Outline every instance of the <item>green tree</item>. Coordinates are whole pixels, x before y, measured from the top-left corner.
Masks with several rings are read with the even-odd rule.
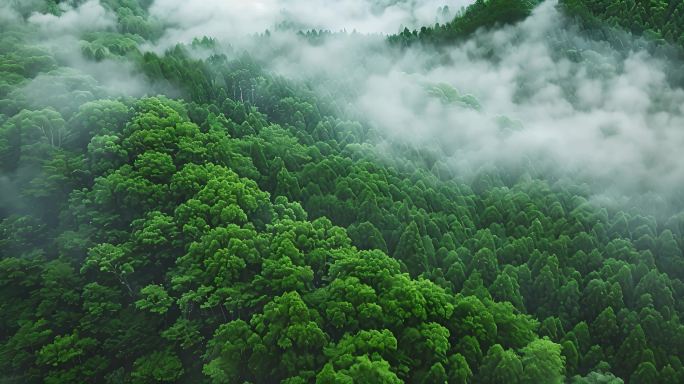
[[[406,266],[408,270],[412,275],[416,275],[424,271],[427,263],[426,252],[424,248],[422,239],[419,233],[418,228],[415,222],[411,222],[404,230],[394,253],[394,258],[403,262]]]
[[[524,382],[562,383],[563,379],[565,364],[564,358],[561,353],[561,346],[552,342],[547,339],[537,339],[529,344],[521,350],[524,369],[524,373],[522,377]]]
[[[523,372],[523,366],[520,359],[514,351],[509,350],[505,350],[498,344],[494,344],[489,350],[482,362],[480,369],[480,373],[482,382],[499,384],[508,383],[521,383]]]
[[[183,375],[184,371],[180,360],[169,348],[161,351],[156,351],[140,358],[135,361],[131,375],[133,383],[147,383],[151,381],[156,382],[175,382]]]

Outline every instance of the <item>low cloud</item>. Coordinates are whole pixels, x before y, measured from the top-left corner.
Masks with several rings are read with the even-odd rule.
[[[14,23],[18,22],[21,18],[20,14],[9,4],[0,4],[0,23],[7,24]]]
[[[349,106],[349,111],[380,131],[388,141],[421,146],[442,154],[442,160],[464,176],[484,166],[519,164],[549,171],[558,177],[571,175],[596,186],[596,191],[630,195],[654,192],[673,198],[684,183],[684,163],[680,162],[684,136],[684,91],[670,84],[668,76],[674,64],[640,49],[618,51],[606,43],[585,38],[560,14],[553,0],[539,5],[526,21],[490,32],[480,32],[464,43],[443,49],[417,46],[404,50],[387,47],[383,34],[338,34],[313,43],[291,33],[274,33],[266,44],[261,40],[256,44],[247,39],[229,41],[263,60],[277,73],[300,80],[312,80],[322,94],[339,96],[340,103]],[[447,101],[434,95],[434,86],[474,101],[478,109],[457,100]],[[354,25],[353,21],[340,18],[336,22]]]
[[[154,0],[149,13],[166,27],[164,35],[150,49],[160,52],[174,44],[205,36],[215,37],[230,57],[245,51],[264,62],[277,74],[312,84],[320,94],[337,97],[338,104],[346,107],[349,114],[376,128],[388,141],[429,148],[463,177],[484,166],[505,164],[528,166],[588,182],[599,192],[607,191],[627,195],[654,192],[671,199],[684,183],[684,165],[679,152],[684,144],[684,92],[669,80],[676,64],[637,48],[618,51],[608,44],[583,37],[558,11],[554,0],[540,4],[525,22],[491,31],[481,31],[465,42],[440,49],[419,46],[403,49],[387,46],[386,35],[398,31],[402,26],[417,27],[439,21],[438,10],[447,4],[452,15],[468,1],[389,1],[347,0],[326,4],[302,0],[265,0],[249,2],[233,0],[190,2],[175,0]],[[57,48],[61,60],[96,79],[103,88],[134,95],[146,92],[150,86],[133,70],[110,60],[97,63],[83,59],[77,49],[78,34],[92,26],[107,29],[115,19],[94,0],[65,11],[60,17],[34,14],[28,19],[46,35],[60,35],[60,40],[47,40]],[[347,30],[312,42],[294,32],[299,29]],[[268,29],[272,31],[269,38],[254,36]],[[287,21],[293,28],[277,28]],[[73,46],[63,42],[73,37]]]
[[[28,19],[28,23],[37,26],[43,34],[50,36],[56,36],[68,34],[72,35],[89,31],[103,30],[114,27],[116,23],[114,16],[107,11],[100,3],[99,0],[89,0],[75,8],[67,5],[62,5],[62,13],[58,16],[46,13],[34,13]]]
[[[116,14],[102,6],[99,0],[89,0],[77,6],[62,5],[62,12],[59,16],[52,14],[35,12],[27,18],[26,24],[36,30],[35,44],[47,48],[62,66],[71,68],[40,75],[22,88],[26,97],[30,98],[33,104],[43,104],[54,99],[70,99],[69,93],[54,93],[55,88],[66,89],[73,86],[75,78],[88,78],[95,82],[82,89],[74,88],[73,92],[82,91],[90,93],[96,88],[101,96],[141,96],[154,91],[153,87],[131,62],[124,58],[109,57],[96,61],[84,57],[81,49],[82,45],[81,39],[85,33],[114,31],[116,27]],[[80,99],[75,97],[70,104],[76,104]],[[55,105],[59,108],[65,104],[60,102]],[[85,97],[79,93],[78,97]]]
[[[673,194],[684,184],[684,166],[681,162],[681,149],[684,144],[684,90],[669,85],[666,74],[667,67],[673,64],[652,57],[644,51],[618,52],[604,44],[584,39],[577,35],[554,32],[563,21],[553,2],[546,2],[536,9],[531,17],[519,25],[480,35],[448,53],[448,64],[429,67],[430,52],[424,53],[423,70],[413,62],[401,62],[389,69],[388,74],[370,76],[358,102],[359,107],[379,129],[392,139],[441,147],[449,154],[449,162],[460,168],[476,169],[479,164],[522,162],[550,162],[561,172],[568,171],[582,175],[599,186],[627,193],[652,191]],[[463,93],[473,93],[483,107],[478,111],[429,99],[422,84],[446,83]],[[522,126],[512,130],[501,126],[499,116],[520,121]],[[578,48],[579,62],[564,50]]]
[[[355,31],[368,34],[383,33],[395,33],[404,27],[415,28],[449,20],[463,7],[471,3],[469,0],[344,0],[329,2],[302,0],[259,0],[253,1],[231,0],[207,0],[199,2],[190,2],[182,0],[155,0],[149,10],[151,16],[163,22],[168,27],[158,46],[164,49],[177,43],[190,42],[194,37],[210,36],[232,41],[244,38],[249,35],[290,26],[296,29],[321,29],[335,31]],[[445,5],[449,11],[437,12],[444,9]]]

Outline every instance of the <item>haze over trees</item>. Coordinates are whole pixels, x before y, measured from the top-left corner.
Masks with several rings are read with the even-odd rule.
[[[684,206],[681,201],[682,157],[667,151],[682,144],[680,70],[676,67],[681,39],[677,6],[638,1],[624,14],[625,3],[576,0],[559,2],[479,0],[470,5],[428,1],[422,8],[405,1],[341,2],[337,11],[369,10],[362,19],[348,19],[308,10],[309,1],[267,1],[258,11],[239,1],[191,3],[173,0],[32,1],[0,4],[0,383],[684,383]],[[324,29],[323,22],[350,22],[347,30]],[[507,63],[528,63],[532,72],[506,70]],[[619,148],[625,153],[595,154],[592,148]],[[479,78],[491,88],[463,88]],[[643,92],[636,91],[628,79],[642,79]],[[252,21],[226,24],[223,15]],[[453,67],[464,83],[450,81]],[[508,51],[509,39],[525,45]],[[556,121],[545,136],[541,125]]]

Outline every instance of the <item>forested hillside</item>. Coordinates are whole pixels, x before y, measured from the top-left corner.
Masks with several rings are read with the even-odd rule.
[[[533,14],[537,1],[478,1],[457,13],[453,21],[420,29],[396,26],[398,34],[332,31],[291,22],[243,38],[256,41],[250,48],[206,34],[164,46],[182,25],[160,17],[163,0],[99,0],[59,2],[38,0],[0,5],[0,383],[684,383],[684,214],[681,203],[681,169],[651,153],[649,169],[669,169],[669,175],[647,175],[663,185],[637,180],[625,199],[606,202],[595,184],[580,171],[546,172],[555,166],[525,152],[513,161],[488,163],[466,172],[453,161],[469,154],[455,143],[468,141],[468,131],[435,145],[389,133],[359,107],[369,103],[381,111],[382,99],[362,96],[365,84],[354,83],[360,70],[331,68],[331,79],[316,66],[299,69],[303,76],[288,76],[292,40],[300,47],[338,47],[352,56],[349,40],[381,45],[388,60],[417,60],[412,54],[455,49],[486,29],[512,28]],[[419,84],[421,112],[443,107],[451,113],[489,121],[501,141],[531,128],[534,118],[488,114],[494,99],[476,97],[447,84]],[[609,76],[610,63],[585,50],[567,48],[582,41],[566,36],[554,41],[562,68],[581,61],[596,63],[596,76]],[[648,108],[647,122],[676,123],[680,90],[674,89]],[[651,28],[674,42],[675,26],[662,18],[652,22],[644,16],[640,33]],[[571,92],[582,110],[582,88],[560,83],[558,93]],[[617,138],[622,127],[603,124],[597,137]],[[436,56],[430,65],[449,65],[456,57]],[[523,86],[513,94],[514,100],[533,99]],[[487,60],[502,61],[503,54],[482,49]],[[596,15],[610,7],[582,1]],[[364,83],[373,85],[380,70],[374,69]],[[405,1],[375,3],[395,9]],[[608,23],[636,30],[612,17]],[[627,104],[611,104],[613,114]]]
[[[523,20],[530,15],[535,6],[541,2],[538,0],[479,0],[471,4],[451,21],[441,24],[437,23],[433,26],[423,26],[418,30],[410,30],[406,27],[401,33],[389,36],[388,41],[394,44],[409,45],[416,41],[431,44],[450,44],[466,38],[479,30],[492,28],[515,23]]]
[[[579,17],[584,20],[596,25],[605,24],[616,27],[620,27],[638,35],[643,34],[652,39],[662,39],[680,46],[684,46],[684,4],[677,1],[616,1],[594,0],[590,1],[562,0],[561,3],[571,16]]]

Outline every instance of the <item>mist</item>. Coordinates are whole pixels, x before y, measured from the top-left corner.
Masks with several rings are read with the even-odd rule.
[[[6,98],[10,101],[4,106],[16,113],[23,110],[38,111],[48,109],[57,111],[67,123],[85,103],[100,99],[124,96],[141,96],[161,91],[176,96],[176,91],[153,85],[136,67],[133,63],[124,58],[107,58],[97,61],[85,57],[82,51],[84,33],[116,32],[117,16],[102,5],[99,0],[91,0],[73,3],[61,3],[59,15],[35,11],[45,5],[41,0],[22,1],[13,0],[0,5],[0,21],[3,27],[15,34],[8,33],[8,40],[14,40],[18,34],[30,55],[37,56],[52,63],[52,67],[41,71],[12,87]],[[28,163],[13,171],[0,173],[0,214],[33,212],[37,209],[29,204],[22,186],[44,171],[38,164]],[[25,51],[18,55],[27,55]]]
[[[369,12],[380,3],[367,1],[343,1],[324,11],[314,4],[297,1],[228,2],[211,1],[197,5],[171,0],[156,0],[149,11],[170,26],[156,49],[162,49],[171,41],[187,41],[205,35],[219,39],[229,55],[245,51],[267,63],[275,73],[314,85],[321,94],[338,95],[349,107],[350,113],[382,132],[386,140],[436,150],[457,173],[467,175],[489,165],[531,164],[560,176],[571,175],[592,184],[598,193],[625,195],[652,193],[673,198],[684,183],[684,167],[679,155],[684,139],[684,91],[669,84],[667,73],[675,65],[639,49],[618,51],[608,44],[583,37],[556,9],[556,2],[550,0],[537,7],[530,18],[514,26],[480,32],[463,43],[444,49],[417,46],[403,50],[387,47],[385,36],[402,28],[434,23],[438,8],[447,4],[452,11],[467,4],[460,2],[397,2]],[[276,29],[281,20],[290,20],[303,29],[342,30],[359,32],[333,34],[314,44],[290,31]],[[476,100],[478,109],[436,96],[434,87]],[[268,29],[272,32],[266,44],[252,35]]]
[[[369,34],[381,33],[385,34],[398,32],[405,27],[414,28],[448,21],[453,18],[458,11],[473,1],[467,0],[346,0],[331,2],[325,2],[302,0],[263,0],[246,2],[238,0],[190,2],[179,0],[155,0],[149,10],[151,16],[160,20],[166,25],[166,35],[159,41],[162,48],[181,42],[190,42],[193,37],[205,35],[224,38],[241,39],[248,35],[263,32],[267,29],[271,30],[288,29],[292,30],[323,29],[337,32],[343,30]]]
[[[113,28],[115,24],[115,20],[100,3],[98,0],[89,0],[77,7],[73,7],[66,5],[62,7],[63,13],[58,16],[51,14],[34,13],[28,18],[28,22],[38,26],[45,35],[58,35],[73,34],[87,31]]]
[[[116,28],[116,15],[101,4],[99,0],[89,0],[77,5],[60,4],[61,15],[34,12],[23,18],[19,12],[21,4],[7,5],[0,9],[0,17],[19,25],[31,32],[28,37],[35,46],[47,51],[61,67],[48,73],[42,73],[14,93],[13,98],[22,101],[31,108],[54,107],[67,116],[72,113],[84,102],[104,97],[133,96],[137,97],[162,91],[177,95],[174,90],[157,88],[139,72],[133,63],[124,58],[108,57],[96,61],[85,57],[82,51],[84,34],[94,32],[114,32]]]
[[[161,37],[144,45],[141,49],[161,53],[176,44],[207,36],[218,39],[218,51],[232,58],[245,52],[265,63],[273,73],[311,85],[319,94],[336,98],[346,109],[347,117],[356,118],[380,132],[387,143],[408,145],[433,151],[460,176],[467,177],[488,166],[532,166],[556,178],[568,176],[587,182],[600,194],[632,196],[653,193],[674,199],[684,182],[684,166],[679,155],[684,139],[684,90],[673,86],[667,75],[676,65],[639,48],[618,51],[607,43],[585,38],[559,13],[554,0],[549,0],[537,7],[531,17],[516,25],[480,32],[458,44],[439,49],[417,45],[403,49],[387,45],[386,36],[404,29],[447,21],[471,2],[462,0],[396,1],[345,0],[327,4],[302,0],[222,1],[216,0],[191,3],[178,0],[154,0],[149,9],[150,17],[165,28]],[[97,62],[85,59],[80,52],[78,36],[87,31],[112,29],[116,18],[96,0],[89,0],[76,7],[65,6],[61,15],[32,14],[25,22],[37,29],[43,45],[54,51],[61,62],[96,80],[92,95],[149,95],[152,86],[130,63],[108,59]],[[295,32],[312,29],[336,31],[313,43]],[[26,84],[26,95],[39,107],[42,84]],[[4,19],[20,17],[11,8],[0,13]],[[395,157],[390,145],[377,145],[378,150]],[[48,96],[45,105],[55,103],[54,96]]]
[[[369,382],[495,382],[504,377],[519,377],[519,382],[677,382],[684,377],[682,331],[684,284],[684,157],[684,18],[684,6],[651,8],[649,17],[631,21],[630,14],[598,13],[592,0],[484,0],[465,10],[471,0],[343,0],[332,2],[297,0],[0,0],[0,296],[2,300],[0,382],[65,382],[77,377],[89,382]],[[611,26],[615,23],[648,31],[640,38]],[[492,26],[495,20],[518,23]]]
[[[430,54],[408,54],[384,74],[372,74],[367,80],[356,105],[371,122],[391,138],[429,146],[441,146],[449,156],[449,163],[460,169],[472,169],[488,162],[508,164],[522,161],[551,162],[562,171],[575,172],[606,187],[627,193],[655,191],[667,194],[674,193],[684,182],[684,169],[678,155],[684,142],[683,119],[684,91],[669,86],[665,72],[669,63],[652,57],[644,51],[618,52],[606,45],[587,40],[572,34],[558,35],[557,26],[564,22],[551,1],[539,6],[530,18],[517,26],[479,35],[447,53],[447,65],[430,66]],[[464,94],[474,94],[482,107],[478,110],[442,102],[426,95],[424,84],[446,83]],[[565,48],[580,47],[580,58],[577,62],[552,45],[560,42]],[[505,116],[523,124],[515,130],[501,126],[499,116]]]

